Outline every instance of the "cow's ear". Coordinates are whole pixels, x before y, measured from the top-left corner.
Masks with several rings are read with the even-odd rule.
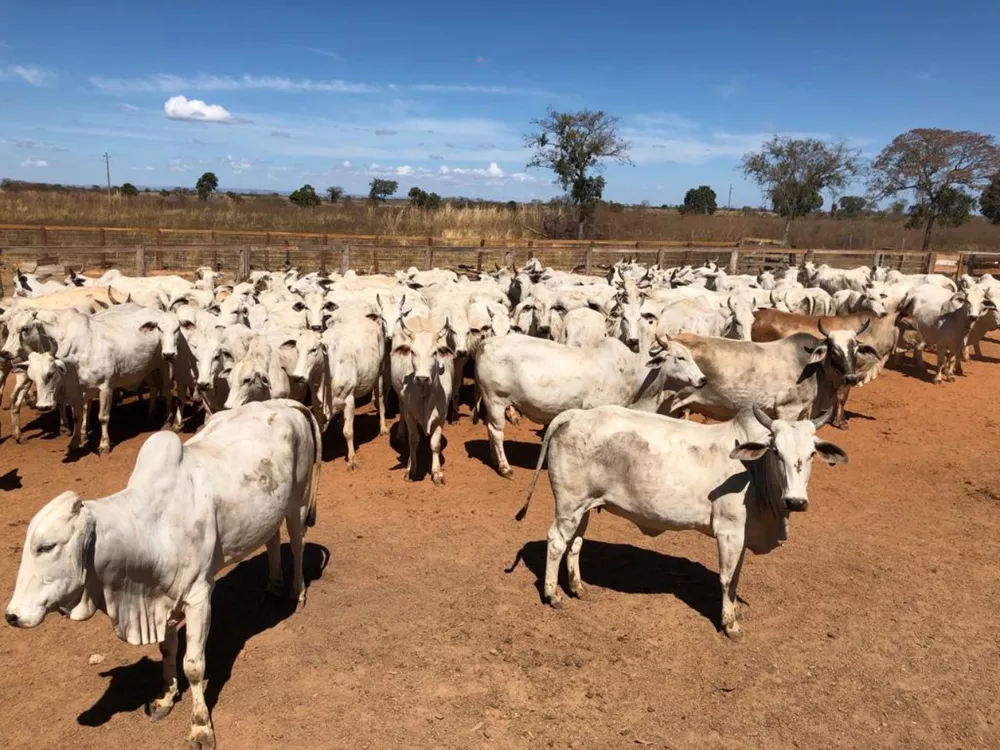
[[[827,347],[825,343],[823,343],[812,349],[806,348],[807,353],[810,353],[810,359],[808,360],[808,364],[813,364],[821,362],[825,360],[827,355]]]
[[[140,326],[140,330],[144,332],[151,332],[157,330],[158,326],[157,321],[150,320],[145,322]]]
[[[817,454],[830,465],[844,464],[848,463],[848,456],[840,447],[832,443],[820,440],[815,440],[815,446]]]
[[[67,371],[67,366],[64,360],[60,359],[54,359],[54,366],[64,375]]]
[[[762,458],[768,450],[768,446],[764,444],[752,442],[748,442],[741,445],[737,445],[730,454],[731,459],[743,461],[753,461]]]
[[[12,371],[20,373],[24,373],[27,372],[28,364],[26,361],[19,361],[12,364]]]

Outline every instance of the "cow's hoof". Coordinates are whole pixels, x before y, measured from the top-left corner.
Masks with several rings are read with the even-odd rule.
[[[411,474],[408,473],[404,474],[404,481],[410,483],[414,482],[416,481],[414,477]]]
[[[581,583],[578,583],[575,587],[571,587],[571,592],[575,598],[580,600],[584,600],[588,598],[588,588]]]
[[[64,437],[68,437],[72,434],[72,430],[65,426],[61,426],[59,430],[59,435]]]
[[[552,595],[554,596],[549,597],[547,602],[551,608],[558,610],[564,609],[564,600],[562,596],[558,594]]]
[[[305,608],[307,600],[306,591],[303,589],[300,593],[296,594],[293,591],[291,598],[296,602],[296,606],[295,611],[297,612],[302,610]]]
[[[107,457],[110,453],[110,446],[100,446],[98,453],[101,458]]]
[[[507,479],[512,479],[514,473],[511,467],[507,467],[506,469],[498,471],[501,477]]]
[[[515,413],[508,414],[508,419],[511,425],[515,426],[519,426],[521,420],[520,415]]]
[[[193,726],[189,738],[189,750],[214,750],[215,744],[214,732],[210,727],[200,726]]]
[[[382,437],[390,435],[390,430],[388,426],[382,426],[381,428],[380,426],[379,436]]]
[[[436,486],[441,487],[445,485],[445,477],[443,472],[439,472],[432,475],[432,481]]]
[[[845,430],[849,430],[849,424],[847,420],[843,420],[831,422],[832,426],[838,429]]]
[[[354,471],[358,469],[358,464],[356,460],[347,460],[347,471]]]
[[[24,436],[19,433],[12,435],[12,436],[17,444],[23,444],[24,442]]]
[[[146,705],[145,710],[150,719],[155,722],[161,720],[170,714],[174,706],[175,698],[173,697],[158,699]]]
[[[743,631],[737,623],[732,624],[724,627],[725,635],[731,640],[738,643],[743,637]]]

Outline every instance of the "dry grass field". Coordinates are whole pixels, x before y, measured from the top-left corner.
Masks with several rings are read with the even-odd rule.
[[[432,236],[437,238],[536,239],[572,231],[572,220],[550,205],[520,204],[515,211],[494,203],[462,208],[449,205],[437,211],[421,211],[396,202],[377,206],[357,200],[302,209],[280,196],[255,196],[235,200],[220,194],[204,202],[193,196],[145,194],[130,198],[86,191],[0,191],[0,223],[49,225],[291,231],[392,236]],[[734,242],[744,237],[781,237],[784,223],[780,217],[763,213],[721,212],[713,216],[681,216],[677,211],[643,207],[601,206],[589,236],[593,238],[637,241],[666,240],[709,242]],[[843,220],[819,214],[799,221],[793,226],[790,239],[794,247],[850,249],[895,248],[919,251],[922,233],[905,229],[905,217],[877,216]],[[1000,251],[1000,228],[978,217],[960,228],[935,230],[933,249],[969,252]]]

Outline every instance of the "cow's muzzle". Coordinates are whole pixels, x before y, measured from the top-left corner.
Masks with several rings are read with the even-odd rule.
[[[625,342],[629,349],[634,353],[638,353],[639,349],[639,340],[636,338],[630,338]]]
[[[695,388],[701,388],[705,386],[708,382],[707,377],[703,375],[694,385]]]
[[[176,358],[176,352],[163,352],[163,357],[166,361],[173,362]]]
[[[9,626],[18,627],[19,623],[18,615],[8,610],[5,614],[5,619]]]
[[[430,381],[430,375],[414,375],[414,381],[417,385],[424,386],[429,385]]]
[[[0,358],[2,358],[8,360],[13,359],[13,355],[7,351],[5,350],[0,350]]]
[[[784,500],[787,510],[795,512],[802,512],[807,510],[809,502],[807,498],[789,497],[785,497]]]

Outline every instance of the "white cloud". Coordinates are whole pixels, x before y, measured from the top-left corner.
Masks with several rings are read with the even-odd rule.
[[[482,65],[486,64],[487,60],[486,58],[482,56],[478,56],[475,60],[476,64],[481,65]]]
[[[144,171],[148,172],[150,171],[154,171],[155,169],[153,166],[149,165],[144,165],[146,166],[137,167],[133,167],[134,171]]]
[[[511,175],[511,178],[516,181],[522,183],[531,183],[538,182],[540,179],[536,177],[523,172],[519,172]]]
[[[0,68],[0,81],[15,80],[19,80],[33,86],[43,87],[47,85],[50,77],[48,73],[35,66],[29,65],[12,65]]]
[[[414,175],[414,170],[411,166],[407,165],[403,165],[396,168],[395,173],[400,176],[410,176]]]
[[[500,178],[504,177],[504,171],[500,168],[496,162],[491,162],[489,166],[486,171],[487,175],[491,177]]]
[[[226,159],[229,166],[235,173],[239,174],[247,170],[251,170],[253,166],[249,160],[241,158],[235,158],[231,155],[227,155]]]
[[[376,84],[339,80],[292,79],[279,76],[259,76],[249,75],[235,76],[204,74],[188,77],[166,74],[139,78],[109,78],[98,76],[90,76],[89,81],[92,86],[110,93],[142,92],[213,91],[262,90],[285,92],[364,94],[404,91],[445,94],[476,94],[518,96],[537,96],[552,97],[557,95],[547,91],[495,85],[459,84]]]
[[[20,167],[31,168],[44,168],[49,166],[49,163],[45,160],[36,160],[28,159],[30,160],[25,160],[20,163]]]
[[[230,112],[220,105],[208,104],[202,100],[194,99],[188,100],[184,95],[178,95],[170,98],[164,103],[164,113],[168,119],[187,121],[224,123],[234,122]]]
[[[131,104],[125,103],[121,103],[116,106],[119,110],[130,113],[136,113],[141,111],[140,107]]]
[[[347,169],[351,168],[352,164],[350,160],[346,160],[342,162],[341,167],[345,169]]]
[[[172,172],[183,172],[188,171],[193,168],[188,164],[177,159],[173,159],[168,166],[168,170]]]

